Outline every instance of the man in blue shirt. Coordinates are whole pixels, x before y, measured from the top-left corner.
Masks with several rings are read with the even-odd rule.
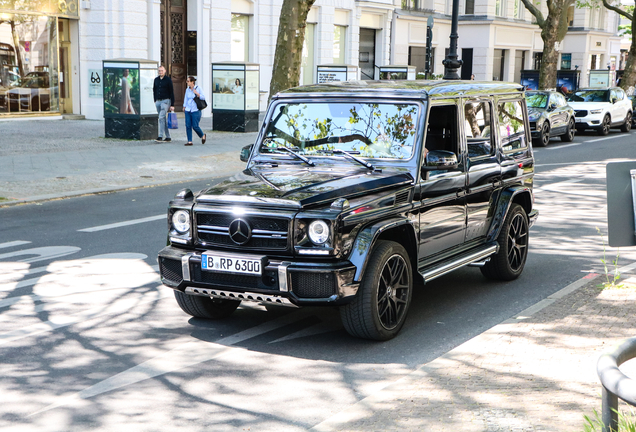
[[[170,133],[167,124],[167,116],[168,110],[174,111],[174,93],[172,79],[166,75],[166,68],[161,64],[158,69],[159,76],[155,78],[153,85],[153,91],[156,108],[159,115],[158,130],[158,138],[154,141],[159,142],[170,142],[171,140]]]

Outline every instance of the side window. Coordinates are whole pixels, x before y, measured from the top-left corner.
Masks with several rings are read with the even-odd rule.
[[[615,90],[611,90],[610,93],[610,101],[614,100],[614,99],[618,100],[617,92]]]
[[[488,101],[472,100],[467,100],[464,106],[464,128],[469,158],[475,158],[494,154],[494,149],[492,132],[492,112],[491,105]]]
[[[622,100],[625,99],[625,94],[623,90],[621,89],[617,89],[616,91],[618,100]]]
[[[526,136],[522,104],[520,100],[514,100],[512,101],[499,101],[497,108],[497,115],[499,127],[499,133],[500,145],[504,151],[514,151],[527,147]]]
[[[452,152],[459,157],[458,150],[459,150],[458,141],[458,112],[456,105],[445,105],[441,106],[432,106],[429,113],[425,147],[427,151],[439,150],[443,150]]]

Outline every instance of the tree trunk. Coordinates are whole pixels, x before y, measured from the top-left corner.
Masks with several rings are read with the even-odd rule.
[[[21,77],[25,77],[25,74],[20,47],[20,43],[18,35],[15,28],[15,23],[12,19],[10,22],[11,30],[14,42],[15,53],[18,64],[19,72]]]
[[[556,89],[557,78],[556,80],[558,61],[559,55],[555,48],[555,43],[559,41],[559,26],[560,16],[555,16],[555,14],[549,14],[546,18],[544,26],[541,33],[544,44],[540,70],[539,90]]]
[[[634,87],[636,84],[636,38],[632,32],[632,39],[630,49],[628,55],[627,62],[624,69],[624,74],[622,78],[621,77],[620,87],[627,91],[630,87]],[[632,29],[635,29],[636,25],[636,10],[632,16]]]
[[[293,87],[298,86],[300,78],[300,73],[302,57],[302,51],[305,37],[306,21],[308,12],[316,0],[283,0],[280,16],[277,41],[271,81],[269,98],[281,91]]]

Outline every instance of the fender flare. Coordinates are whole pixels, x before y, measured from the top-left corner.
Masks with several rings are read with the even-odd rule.
[[[532,189],[528,187],[520,186],[506,188],[502,191],[501,191],[487,236],[487,242],[496,241],[503,226],[503,224],[512,204],[522,198],[520,203],[529,217],[532,210],[532,206],[534,201]]]
[[[407,226],[417,251],[417,237],[411,220],[405,217],[395,217],[373,223],[360,230],[354,242],[349,256],[349,260],[356,268],[354,279],[357,283],[361,280],[367,265],[372,250],[379,237],[386,232],[399,227]],[[417,259],[414,260],[417,264]]]

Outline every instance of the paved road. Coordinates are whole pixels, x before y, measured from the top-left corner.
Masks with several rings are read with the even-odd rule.
[[[567,146],[555,141],[547,148],[537,150],[537,203],[542,215],[532,231],[531,252],[523,277],[515,282],[494,284],[483,279],[477,269],[466,268],[430,283],[428,291],[416,293],[408,321],[399,337],[384,344],[352,339],[342,329],[335,309],[267,310],[260,305],[244,305],[228,320],[214,323],[190,318],[179,310],[169,290],[159,285],[155,256],[165,242],[165,208],[178,186],[159,187],[6,208],[0,210],[0,348],[2,352],[0,427],[4,430],[71,431],[167,430],[216,430],[300,431],[328,421],[339,412],[375,394],[427,363],[582,277],[585,271],[599,270],[602,246],[595,228],[605,226],[604,162],[610,158],[634,158],[633,135],[615,134],[603,141],[592,135],[584,136],[580,145]],[[626,262],[636,261],[632,252],[622,254]],[[195,182],[194,190],[211,182]]]

